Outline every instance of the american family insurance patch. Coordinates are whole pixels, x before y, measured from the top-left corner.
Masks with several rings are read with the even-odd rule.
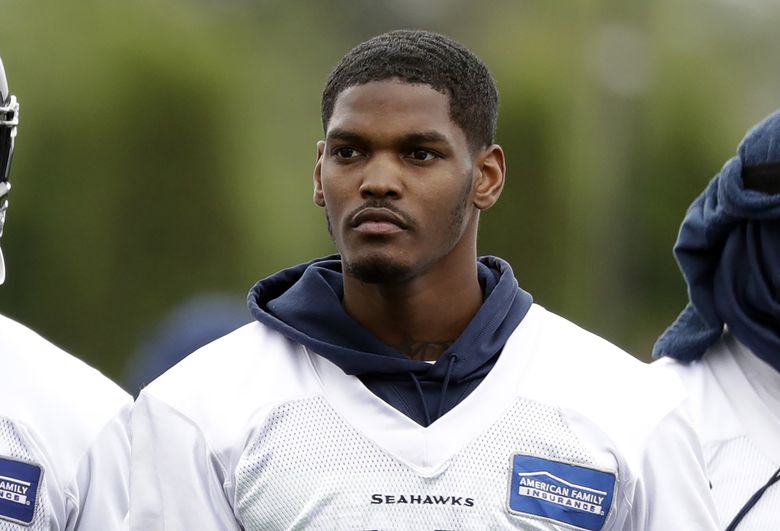
[[[510,512],[535,516],[589,531],[601,530],[611,509],[615,485],[615,474],[582,466],[519,454],[512,457],[512,473],[508,503]]]

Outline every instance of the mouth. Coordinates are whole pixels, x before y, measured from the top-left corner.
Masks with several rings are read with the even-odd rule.
[[[408,225],[397,213],[385,208],[378,208],[368,207],[360,210],[350,219],[350,226],[357,231],[367,235],[383,235],[396,233],[408,230]]]

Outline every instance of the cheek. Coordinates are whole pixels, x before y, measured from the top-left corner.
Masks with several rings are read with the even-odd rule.
[[[325,209],[330,220],[335,226],[339,221],[344,212],[347,208],[346,191],[342,186],[334,186],[334,182],[323,181],[323,195],[325,203]]]
[[[336,207],[340,202],[343,196],[343,192],[337,188],[327,183],[323,183],[323,196],[326,202],[326,205],[332,208]]]
[[[326,171],[327,166],[323,166],[320,183],[323,195],[327,203],[335,202],[340,194],[342,193],[339,189],[339,183],[343,181],[337,178],[330,172]]]
[[[472,191],[471,181],[463,179],[454,182],[450,181],[446,186],[441,186],[434,189],[432,188],[426,191],[426,199],[424,204],[431,209],[435,208],[442,213],[447,213],[457,208],[462,208],[470,203]]]

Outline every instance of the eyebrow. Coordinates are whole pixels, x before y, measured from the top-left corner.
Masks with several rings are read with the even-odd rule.
[[[358,142],[363,140],[363,136],[357,133],[347,130],[338,128],[328,131],[326,137],[327,139],[347,141],[348,142]]]
[[[396,140],[403,144],[430,143],[449,143],[448,138],[441,133],[434,131],[421,131],[406,134]],[[327,133],[327,139],[359,143],[367,141],[366,137],[359,133],[340,128],[336,128]]]

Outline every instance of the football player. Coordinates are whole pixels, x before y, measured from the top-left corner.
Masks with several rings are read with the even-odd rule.
[[[780,110],[751,129],[740,144],[736,156],[729,160],[690,207],[682,223],[674,250],[679,265],[688,285],[689,303],[677,319],[659,339],[654,348],[654,355],[663,359],[657,363],[673,367],[683,378],[692,395],[691,404],[698,433],[701,440],[715,504],[723,527],[727,529],[763,530],[780,529]]]
[[[127,432],[127,419],[131,404],[130,396],[101,374],[48,342],[21,324],[0,315],[0,464],[0,531],[22,530],[39,531],[70,530],[91,531],[120,529],[127,514],[128,494],[129,442]],[[1,198],[0,231],[5,218],[11,160],[19,117],[19,105],[15,97],[10,94],[3,66],[0,60],[0,194]],[[0,273],[4,278],[5,268],[0,259]]]
[[[485,65],[473,53],[447,37],[424,31],[393,31],[368,40],[345,55],[328,78],[322,97],[323,140],[317,143],[313,201],[323,209],[338,254],[286,269],[258,282],[249,294],[249,307],[256,321],[195,352],[143,390],[132,413],[131,530],[188,530],[357,529],[714,530],[714,515],[695,437],[681,410],[683,387],[671,371],[650,368],[601,339],[534,304],[530,294],[520,289],[509,264],[497,257],[476,257],[478,217],[497,201],[505,181],[505,154],[495,140],[498,100],[495,84]],[[659,385],[668,391],[662,398],[650,395]]]

